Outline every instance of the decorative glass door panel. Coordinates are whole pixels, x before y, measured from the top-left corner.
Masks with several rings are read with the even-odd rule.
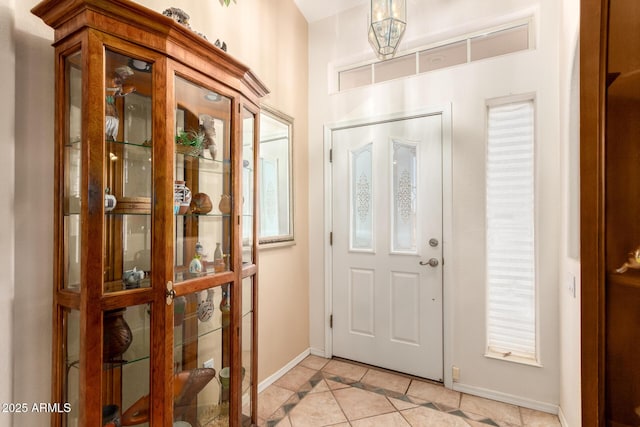
[[[231,302],[227,296],[231,285],[227,284],[178,297],[174,301],[174,421],[187,421],[191,426],[229,425],[229,380],[230,348],[229,333]]]
[[[371,142],[354,150],[349,151],[350,183],[350,209],[351,217],[350,250],[372,252],[375,250],[374,238],[374,212],[373,207],[375,203],[373,191],[373,159],[372,154],[373,143]]]
[[[65,58],[67,121],[68,125],[65,130],[64,147],[64,195],[63,212],[64,234],[64,259],[63,263],[64,279],[63,287],[70,290],[79,291],[80,287],[81,267],[81,195],[82,151],[82,71],[81,66],[82,60],[80,52]]]
[[[417,147],[417,143],[392,139],[392,154],[391,158],[392,180],[392,193],[391,197],[393,205],[392,214],[392,253],[417,253],[417,214],[418,202],[417,198],[418,192]]]
[[[190,82],[180,77],[175,77],[176,107],[174,210],[175,220],[175,264],[174,273],[176,282],[228,271],[230,267],[229,258],[231,251],[231,218],[233,198],[231,177],[230,144],[230,118],[231,100],[215,92]]]
[[[150,303],[105,311],[103,315],[103,350],[102,354],[103,366],[103,426],[120,414],[122,415],[122,425],[148,425],[149,416],[150,356],[151,315],[152,311]]]
[[[254,176],[255,172],[254,161],[255,127],[255,115],[247,109],[243,109],[242,136],[242,187],[243,191],[242,206],[242,258],[243,264],[251,264],[254,262],[253,257],[253,248],[255,239],[253,226],[254,206]]]
[[[151,97],[152,79],[152,64],[107,50],[105,60],[105,166],[106,186],[104,190],[105,230],[105,293],[150,286],[151,252],[151,205],[152,183],[152,101]]]

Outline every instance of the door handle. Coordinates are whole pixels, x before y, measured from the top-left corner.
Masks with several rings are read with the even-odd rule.
[[[430,260],[426,262],[420,261],[419,264],[423,266],[428,265],[432,267],[436,267],[439,265],[439,261],[435,258],[431,258]]]

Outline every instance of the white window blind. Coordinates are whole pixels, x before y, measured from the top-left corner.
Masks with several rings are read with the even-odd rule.
[[[515,356],[530,359],[536,359],[535,282],[534,199],[534,102],[530,99],[522,102],[488,106],[488,141],[486,175],[487,289],[487,347],[489,355]]]

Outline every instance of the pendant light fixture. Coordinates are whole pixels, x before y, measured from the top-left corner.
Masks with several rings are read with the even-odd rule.
[[[369,29],[369,41],[379,59],[387,59],[392,58],[395,54],[399,43],[404,33],[406,26],[406,0],[371,0],[371,19]]]

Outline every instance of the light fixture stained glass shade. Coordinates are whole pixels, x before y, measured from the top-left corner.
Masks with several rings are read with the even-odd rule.
[[[371,22],[369,28],[369,41],[379,59],[388,59],[393,57],[402,38],[406,27],[406,0],[371,0]]]

